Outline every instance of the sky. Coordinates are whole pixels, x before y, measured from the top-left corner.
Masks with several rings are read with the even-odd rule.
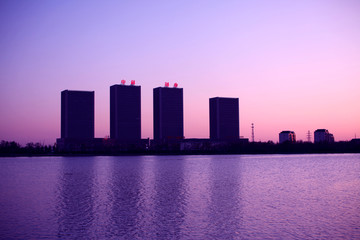
[[[62,0],[40,1],[0,0],[0,140],[16,141],[23,145],[30,141],[52,144],[60,137],[60,92],[65,89],[95,91],[95,138],[109,136],[109,88],[123,79],[127,81],[134,80],[141,86],[142,102],[142,138],[153,137],[152,91],[166,82],[177,83],[184,89],[184,138],[209,138],[209,97],[239,97],[240,135],[251,139],[251,123],[255,124],[255,141],[278,141],[278,134],[283,130],[295,131],[297,140],[306,140],[307,131],[312,133],[319,128],[327,128],[334,136],[336,141],[349,140],[360,134],[360,1],[354,0],[250,1],[199,1],[195,0],[171,1],[68,1]]]

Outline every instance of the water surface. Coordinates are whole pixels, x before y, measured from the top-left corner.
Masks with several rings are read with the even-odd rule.
[[[48,238],[113,239],[308,239],[360,239],[360,154],[322,155],[264,155],[244,156],[236,155],[194,156],[76,157],[64,157],[0,158],[0,234],[1,238],[34,239]]]

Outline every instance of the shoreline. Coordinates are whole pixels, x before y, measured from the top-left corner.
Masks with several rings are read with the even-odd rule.
[[[218,152],[214,153],[208,152],[180,152],[182,153],[174,152],[148,153],[119,153],[115,154],[95,153],[68,153],[46,154],[0,154],[0,158],[15,157],[13,158],[20,157],[78,157],[107,156],[113,156],[111,157],[120,156],[175,156],[208,155],[267,155],[298,155],[329,154],[360,154],[360,151],[355,151],[349,152],[351,151],[338,152],[330,151],[328,152],[250,152],[243,153],[227,152]]]

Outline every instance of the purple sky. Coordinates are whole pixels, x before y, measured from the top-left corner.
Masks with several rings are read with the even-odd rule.
[[[32,1],[0,0],[0,140],[14,140],[24,144],[30,141],[52,143],[60,136],[60,92],[65,89],[95,91],[95,137],[109,136],[109,87],[125,79],[129,83],[132,78],[142,87],[142,138],[152,137],[152,89],[169,81],[171,85],[176,82],[184,89],[185,138],[209,138],[208,102],[210,97],[238,97],[240,105],[240,135],[251,138],[251,123],[255,123],[255,137],[257,141],[278,140],[278,133],[283,130],[294,130],[298,140],[305,140],[307,131],[312,132],[318,128],[326,128],[335,135],[335,140],[349,140],[356,135],[360,138],[360,1],[343,0],[265,1],[65,1]]]

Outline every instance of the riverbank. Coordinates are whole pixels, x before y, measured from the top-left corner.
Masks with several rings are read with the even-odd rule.
[[[263,142],[258,142],[243,144],[226,144],[213,147],[202,146],[201,148],[187,149],[181,149],[179,145],[171,145],[171,149],[168,145],[157,146],[157,148],[143,149],[118,150],[113,148],[100,151],[75,151],[61,152],[54,148],[40,148],[36,149],[22,148],[9,149],[2,148],[0,151],[0,157],[20,157],[24,156],[28,157],[37,156],[128,156],[151,155],[214,155],[237,154],[317,154],[321,153],[325,154],[338,153],[360,153],[360,143],[350,142],[321,143],[317,144],[309,143],[293,143],[275,144],[271,142],[261,143]]]

